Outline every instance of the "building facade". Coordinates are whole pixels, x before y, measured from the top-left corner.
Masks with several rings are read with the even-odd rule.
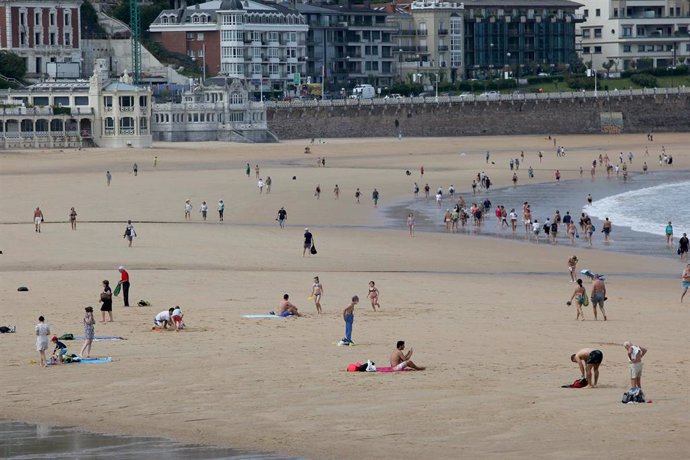
[[[249,0],[215,0],[192,6],[184,6],[179,9],[162,11],[150,26],[151,36],[169,51],[186,54],[205,67],[209,76],[219,75],[246,82],[250,93],[267,95],[295,91],[306,71],[306,36],[308,27],[303,17],[295,10],[279,4]]]
[[[649,67],[670,67],[690,62],[690,2],[686,0],[579,0],[583,5],[579,11],[586,20],[578,26],[581,39],[581,59],[598,70],[602,70],[605,64],[618,71]]]
[[[240,80],[223,77],[217,77],[206,80],[203,84],[183,93],[180,103],[156,103],[153,108],[152,121],[153,139],[157,141],[223,141],[246,142],[276,142],[275,138],[268,130],[266,119],[266,111],[263,102],[253,102],[249,96],[248,84]]]
[[[34,79],[42,78],[47,72],[47,62],[81,62],[80,9],[82,0],[0,0],[0,49],[8,50],[22,57],[26,64],[27,78]]]
[[[131,78],[125,75],[119,80],[109,80],[104,59],[97,63],[92,76],[88,81],[54,82],[44,82],[19,90],[0,90],[0,148],[45,148],[94,146],[115,148],[126,147],[144,148],[151,146],[152,138],[150,129],[151,109],[151,93],[149,89],[132,85]]]

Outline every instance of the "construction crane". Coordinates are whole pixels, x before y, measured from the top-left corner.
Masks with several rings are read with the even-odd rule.
[[[140,0],[130,0],[130,18],[131,40],[132,69],[133,83],[136,85],[140,84],[141,74],[141,32],[140,9]]]

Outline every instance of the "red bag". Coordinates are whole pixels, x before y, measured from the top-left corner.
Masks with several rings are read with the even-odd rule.
[[[363,364],[359,363],[350,363],[349,365],[348,363],[347,370],[349,372],[356,372],[358,367],[359,367]]]

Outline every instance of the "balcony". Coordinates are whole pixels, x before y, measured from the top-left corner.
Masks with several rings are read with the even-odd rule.
[[[448,33],[448,29],[439,29],[438,32],[439,37],[440,36],[449,34]]]
[[[440,52],[444,52],[449,50],[449,46],[445,45],[439,45],[438,47],[438,51]]]

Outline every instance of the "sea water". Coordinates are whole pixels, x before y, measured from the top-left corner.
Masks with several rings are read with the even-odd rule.
[[[255,453],[226,448],[215,448],[182,444],[161,438],[115,436],[84,432],[73,429],[40,424],[36,425],[17,422],[0,420],[0,458],[17,460],[40,459],[71,459],[128,460],[136,459],[159,460],[186,460],[191,459],[202,460],[283,460],[289,458],[274,455]],[[298,460],[291,456],[290,460]]]

